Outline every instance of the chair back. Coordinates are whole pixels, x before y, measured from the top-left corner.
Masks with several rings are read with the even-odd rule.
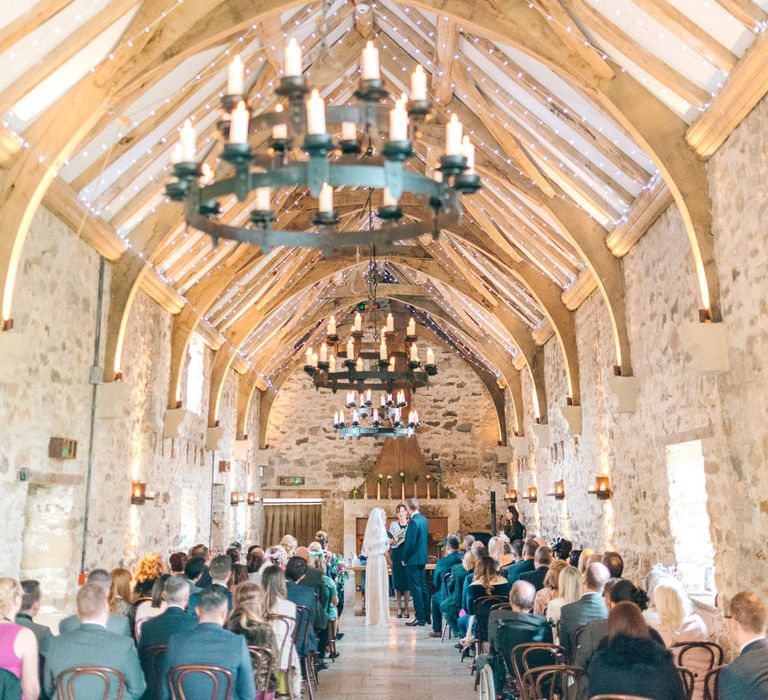
[[[0,669],[0,697],[4,700],[21,700],[22,698],[21,683],[18,677],[6,669]]]
[[[526,674],[539,668],[565,664],[567,656],[565,649],[557,644],[532,642],[516,645],[510,653],[511,663],[511,668],[516,678],[521,691],[521,699],[526,700],[533,697],[533,687],[525,687],[524,678]],[[533,674],[529,677],[533,681]]]
[[[295,645],[294,639],[295,631],[298,626],[296,623],[296,619],[290,616],[275,614],[270,614],[265,617],[273,626],[278,643],[278,658],[276,664],[276,669],[280,671],[286,671],[291,667]],[[286,658],[286,650],[290,650]]]
[[[155,645],[141,650],[142,663],[148,687],[159,696],[161,695],[161,685],[162,681],[160,675],[163,659],[168,649],[168,645]]]
[[[125,677],[120,671],[107,667],[81,666],[66,669],[57,676],[55,682],[57,699],[62,700],[108,700],[111,696],[113,683],[117,683],[116,700],[122,700],[125,692]],[[80,689],[76,691],[75,684],[78,680]]]
[[[474,613],[477,625],[477,638],[480,642],[484,642],[488,641],[488,621],[491,610],[494,605],[508,602],[504,596],[483,596],[475,600],[474,605]]]
[[[686,669],[693,674],[693,685],[690,696],[694,693],[694,688],[699,691],[697,695],[702,698],[703,692],[704,678],[709,671],[715,667],[723,664],[724,654],[721,646],[713,642],[681,642],[673,645],[669,648],[673,654],[676,665]]]
[[[691,700],[693,696],[694,688],[696,684],[696,677],[693,671],[681,666],[677,666],[676,668],[681,679],[685,695],[687,700]]]
[[[506,602],[502,603],[496,603],[491,606],[490,612],[501,610],[511,610],[512,608],[510,602]]]
[[[190,664],[172,667],[168,674],[168,681],[172,700],[232,700],[234,686],[232,672],[222,667],[210,665]],[[194,686],[190,692],[186,688],[186,683]],[[203,691],[202,687],[210,687],[210,693]]]
[[[590,700],[653,700],[645,696],[626,695],[612,694],[601,694],[599,695],[591,696]]]
[[[726,665],[718,665],[709,670],[704,677],[704,700],[719,700],[719,693],[718,689],[719,675],[722,670],[728,666]]]
[[[310,609],[307,606],[296,604],[296,623],[293,632],[293,640],[295,645],[299,648],[305,648],[308,641],[309,631],[312,624]]]
[[[559,700],[567,696],[569,687],[576,685],[579,681],[583,682],[588,673],[580,667],[571,665],[557,664],[558,665],[541,666],[529,670],[524,674],[522,688],[528,691],[530,700]]]
[[[269,690],[270,682],[275,671],[276,661],[272,650],[266,647],[258,646],[248,646],[248,650],[250,655],[252,664],[255,684],[257,690]]]

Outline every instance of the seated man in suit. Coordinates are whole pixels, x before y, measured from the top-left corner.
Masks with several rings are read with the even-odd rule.
[[[131,637],[130,621],[126,616],[113,613],[109,613],[108,619],[106,625],[108,631],[126,636]],[[87,583],[100,586],[108,597],[111,584],[111,576],[105,569],[95,569],[88,574]],[[72,615],[61,620],[59,624],[59,633],[63,634],[67,632],[73,631],[80,626],[79,615]]]
[[[521,574],[534,571],[535,567],[535,554],[539,545],[533,538],[529,538],[525,543],[523,547],[521,560],[507,567],[506,571],[508,580],[511,584],[518,580]]]
[[[553,557],[552,551],[549,546],[544,545],[538,547],[535,552],[534,559],[535,570],[519,574],[519,580],[528,582],[532,584],[537,592],[544,587],[544,579],[549,570]]]
[[[44,656],[53,637],[50,627],[34,622],[34,616],[39,612],[41,597],[41,590],[40,583],[36,580],[21,580],[21,586],[23,592],[21,606],[15,618],[15,623],[28,628],[33,632],[37,640],[39,653]]]
[[[512,586],[509,595],[511,610],[495,610],[490,613],[488,625],[489,651],[487,662],[492,664],[496,689],[502,689],[507,670],[512,671],[510,654],[516,645],[533,642],[552,643],[552,628],[543,616],[531,614],[536,591],[531,583],[524,581],[516,581]],[[478,664],[484,663],[482,655],[478,660]]]
[[[123,698],[127,700],[136,700],[142,696],[146,687],[136,648],[131,638],[111,632],[107,629],[109,614],[107,594],[99,584],[85,584],[77,593],[77,615],[79,623],[76,628],[51,639],[46,657],[45,690],[48,697],[54,697],[56,679],[62,672],[75,667],[90,666],[110,668],[123,674],[125,681],[125,691]],[[83,677],[74,681],[74,693],[76,700],[88,700],[92,698],[101,698],[104,687],[103,681],[95,677]],[[115,682],[115,677],[111,677],[109,700],[117,698],[118,686]]]
[[[768,609],[763,601],[751,592],[739,592],[730,600],[729,613],[726,617],[726,625],[730,638],[740,651],[739,655],[720,673],[718,687],[720,700],[744,700],[748,698],[768,698],[768,641],[765,636],[768,625]]]
[[[442,637],[442,618],[441,605],[448,597],[448,591],[444,581],[445,574],[451,572],[454,566],[461,564],[460,542],[458,536],[451,534],[446,537],[446,554],[437,563],[433,575],[432,581],[437,590],[431,597],[431,606],[432,626],[431,637]]]
[[[302,558],[307,565],[306,572],[299,583],[303,586],[311,588],[317,596],[318,604],[318,613],[315,622],[315,628],[318,640],[318,653],[321,668],[324,667],[324,660],[326,654],[329,636],[329,617],[326,611],[329,609],[328,589],[323,579],[324,572],[310,565],[310,548],[301,546],[296,548],[295,555]]]
[[[139,641],[139,655],[148,685],[148,693],[151,698],[159,698],[161,694],[161,685],[165,682],[158,676],[164,654],[159,657],[153,653],[153,648],[162,645],[167,646],[172,635],[190,631],[198,625],[197,616],[185,613],[190,595],[190,585],[186,576],[171,576],[164,583],[163,598],[167,606],[164,612],[156,617],[149,619],[144,623]]]
[[[610,574],[611,578],[622,578],[624,565],[623,559],[619,553],[614,551],[606,551],[602,557],[601,563],[606,566]]]
[[[560,643],[568,653],[569,659],[573,659],[576,651],[576,633],[579,628],[594,620],[607,618],[608,613],[603,596],[603,590],[610,577],[608,569],[602,563],[592,563],[586,569],[583,582],[583,593],[580,600],[566,605],[561,609],[560,630]]]
[[[458,619],[460,611],[462,607],[462,597],[465,581],[472,579],[472,574],[475,564],[475,555],[470,551],[466,551],[460,564],[454,565],[451,569],[451,576],[448,582],[447,597],[440,605],[441,614],[444,614],[452,632],[455,637],[459,637]]]
[[[233,687],[232,700],[253,700],[256,694],[251,661],[245,638],[222,628],[228,614],[228,599],[219,586],[213,586],[200,592],[196,612],[199,623],[194,629],[171,636],[160,677],[168,678],[168,672],[179,666],[190,665],[216,666],[228,670],[232,677]],[[184,682],[187,698],[211,698],[211,681],[200,675],[191,675]],[[170,691],[167,683],[162,686],[162,699],[169,700]],[[219,697],[214,700],[222,700],[225,696],[225,684],[221,683],[219,690]]]
[[[297,642],[296,649],[302,657],[308,653],[317,652],[318,646],[317,629],[323,622],[322,612],[317,595],[314,588],[303,584],[308,570],[306,561],[300,556],[294,556],[289,559],[285,569],[287,598],[295,604],[307,607],[310,611],[309,628],[305,634],[305,628],[300,628],[296,636]],[[327,618],[324,623],[327,625]]]

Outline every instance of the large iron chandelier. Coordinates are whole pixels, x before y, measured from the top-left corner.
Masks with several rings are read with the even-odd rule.
[[[320,248],[325,251],[356,245],[387,246],[425,234],[439,235],[440,227],[458,224],[462,213],[459,195],[476,191],[482,186],[474,167],[474,147],[454,113],[446,126],[446,145],[435,180],[404,168],[413,153],[412,137],[420,122],[429,116],[432,108],[426,92],[426,74],[420,65],[411,76],[410,100],[403,94],[392,109],[382,102],[389,98],[379,71],[378,49],[369,41],[361,56],[362,76],[356,91],[357,104],[326,107],[317,89],[311,90],[302,72],[301,49],[293,38],[286,46],[284,74],[275,92],[286,101],[269,114],[251,115],[245,102],[251,86],[244,83],[244,65],[237,55],[229,68],[228,90],[221,100],[224,115],[218,126],[224,143],[221,157],[234,167],[231,175],[218,179],[204,161],[216,144],[212,145],[202,157],[198,156],[195,130],[189,119],[182,128],[180,142],[172,151],[173,177],[165,189],[171,200],[186,202],[186,224],[209,234],[216,243],[220,238],[257,244],[265,251],[275,246]],[[333,206],[334,187],[382,189],[382,205],[376,213],[386,224],[377,230],[337,231],[338,216]],[[314,231],[273,230],[272,193],[276,188],[304,185],[319,202]],[[250,212],[251,225],[244,228],[224,224],[216,219],[222,210],[220,200],[234,194],[242,202],[255,190],[255,208]],[[424,196],[423,213],[416,212],[409,223],[400,223],[403,213],[399,200],[404,191]],[[271,135],[264,153],[256,153],[248,142],[250,133],[271,128]],[[334,140],[326,124],[340,125],[340,139]],[[341,152],[338,162],[329,162],[329,154]],[[369,157],[362,162],[357,155],[364,152]]]

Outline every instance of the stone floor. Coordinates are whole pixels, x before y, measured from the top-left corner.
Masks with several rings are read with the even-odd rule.
[[[469,700],[478,696],[473,691],[473,680],[469,673],[469,660],[461,664],[452,641],[428,638],[429,627],[411,628],[404,625],[405,621],[393,618],[391,629],[365,628],[364,617],[344,615],[342,625],[345,638],[337,644],[341,657],[334,663],[329,662],[329,669],[320,674],[318,700],[403,700],[408,697],[423,700]]]

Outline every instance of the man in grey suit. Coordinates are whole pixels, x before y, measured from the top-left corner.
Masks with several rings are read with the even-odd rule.
[[[561,611],[560,628],[560,643],[566,650],[570,659],[574,657],[576,649],[576,633],[579,628],[594,620],[607,618],[607,610],[603,596],[603,590],[610,577],[608,569],[602,563],[593,563],[588,566],[584,576],[584,592],[580,600],[564,606]]]
[[[39,612],[41,597],[41,590],[40,583],[36,580],[22,580],[21,584],[23,592],[21,607],[15,618],[15,623],[28,628],[32,630],[37,640],[39,653],[45,655],[53,635],[49,627],[34,622],[34,617]]]
[[[128,618],[123,615],[109,613],[108,619],[106,625],[108,631],[130,637],[132,636]],[[88,574],[87,583],[97,585],[103,589],[108,598],[111,583],[111,576],[105,569],[95,569]],[[72,615],[61,620],[59,624],[59,633],[62,634],[76,630],[81,625],[78,615]]]
[[[76,629],[54,638],[50,644],[46,658],[45,679],[45,691],[50,698],[54,696],[56,678],[64,672],[75,667],[92,666],[112,669],[121,673],[125,680],[125,691],[123,696],[124,700],[138,700],[144,693],[146,686],[136,649],[131,638],[109,632],[106,628],[109,614],[107,596],[102,587],[95,584],[86,584],[77,593],[77,613],[80,624]],[[102,697],[104,682],[96,677],[81,677],[74,681],[74,697],[78,700],[88,700]],[[108,700],[117,699],[118,685],[112,675]]]
[[[729,612],[726,616],[726,624],[731,639],[740,650],[739,655],[720,673],[718,687],[720,700],[743,700],[747,698],[768,698],[768,641],[765,636],[768,625],[768,607],[752,592],[741,592],[736,594],[730,602]]]

